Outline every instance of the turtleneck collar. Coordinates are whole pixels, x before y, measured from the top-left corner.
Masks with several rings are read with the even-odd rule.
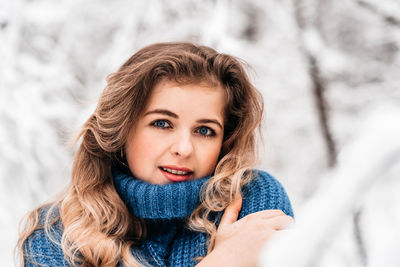
[[[191,181],[172,183],[164,185],[151,184],[140,180],[124,173],[121,170],[113,169],[113,175],[115,187],[119,195],[130,211],[137,217],[145,219],[167,219],[184,218],[190,216],[199,203],[200,188],[209,177],[205,177]]]

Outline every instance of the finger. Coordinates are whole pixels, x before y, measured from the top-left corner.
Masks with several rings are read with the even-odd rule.
[[[266,219],[273,218],[273,217],[285,215],[285,213],[281,210],[276,209],[274,210],[264,210],[260,211],[247,215],[248,216],[253,218],[254,219]]]
[[[235,198],[226,208],[220,222],[219,227],[224,227],[225,225],[229,225],[237,221],[238,216],[242,206],[242,199],[241,195],[237,195]]]
[[[280,215],[282,216],[278,216],[270,218],[267,222],[274,230],[281,230],[285,229],[294,224],[294,221],[292,217],[290,216],[284,215]]]

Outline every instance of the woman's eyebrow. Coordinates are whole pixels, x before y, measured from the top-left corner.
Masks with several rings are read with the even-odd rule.
[[[156,110],[152,110],[145,113],[144,116],[151,114],[157,113],[155,114],[161,114],[169,116],[174,118],[178,118],[179,116],[176,114],[168,110],[164,109],[154,109]]]
[[[217,120],[211,119],[201,119],[196,121],[198,122],[196,123],[211,123],[215,124],[222,129],[223,129],[223,127]]]

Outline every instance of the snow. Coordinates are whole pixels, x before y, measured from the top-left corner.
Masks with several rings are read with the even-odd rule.
[[[397,226],[399,222],[397,214],[400,210],[400,202],[396,190],[389,190],[380,184],[393,183],[389,174],[393,168],[400,169],[400,110],[386,107],[378,110],[368,118],[359,132],[358,138],[341,151],[337,167],[329,173],[317,192],[297,212],[295,228],[287,231],[282,236],[266,245],[260,266],[309,266],[326,253],[332,253],[328,244],[338,236],[343,230],[343,223],[351,220],[355,210],[359,209],[360,204],[367,213],[363,221],[367,236],[371,239],[366,245],[370,248],[381,248],[373,249],[369,256],[371,263],[367,266],[382,266],[379,259],[393,259],[399,256],[395,250],[398,246],[395,241],[400,232]],[[364,205],[366,196],[376,185],[385,191],[377,193],[385,194],[385,199],[368,205]],[[400,262],[390,261],[384,266],[394,266]],[[375,212],[374,216],[368,213],[371,209]],[[286,257],[288,250],[292,252],[290,257]],[[334,266],[349,266],[343,263]],[[324,263],[316,266],[325,266]],[[369,201],[374,197],[370,196]],[[386,218],[383,222],[381,218]]]
[[[395,158],[390,157],[398,147],[400,118],[398,109],[400,102],[400,28],[397,23],[400,6],[397,0],[373,1],[324,0],[272,1],[249,0],[197,1],[191,0],[163,1],[159,0],[143,1],[118,0],[114,1],[72,0],[65,1],[37,0],[0,1],[0,213],[0,253],[4,266],[12,266],[12,250],[17,238],[17,224],[23,214],[62,190],[69,178],[74,149],[72,142],[84,121],[93,110],[98,97],[105,85],[106,76],[117,69],[134,51],[152,42],[188,40],[213,46],[222,52],[230,53],[241,58],[251,66],[250,78],[265,97],[265,117],[263,129],[265,147],[260,145],[260,167],[267,170],[281,181],[290,196],[296,216],[297,226],[267,249],[284,256],[286,261],[300,259],[293,266],[320,266],[399,266],[399,219],[400,215],[399,200],[396,196],[400,186]],[[328,125],[339,155],[337,166],[328,167],[327,149],[320,125],[305,50],[316,58],[327,104]],[[354,229],[354,215],[360,211],[359,228],[366,256],[361,256]],[[265,261],[278,265],[279,256],[266,257]],[[296,14],[305,19],[300,22]]]

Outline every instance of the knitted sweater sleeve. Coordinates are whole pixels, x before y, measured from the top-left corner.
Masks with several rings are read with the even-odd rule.
[[[253,179],[250,183],[244,186],[242,190],[243,196],[243,200],[242,209],[239,215],[239,219],[244,217],[249,214],[257,212],[263,210],[276,209],[280,209],[286,214],[290,216],[295,217],[294,216],[291,204],[286,192],[281,183],[265,171],[258,170],[254,170],[253,173],[255,177]]]
[[[64,255],[60,244],[62,232],[60,223],[56,221],[56,223],[50,226],[49,232],[47,232],[42,228],[36,230],[29,236],[25,242],[23,247],[24,259],[24,267],[43,266],[53,267],[66,266],[71,266],[64,259]]]

